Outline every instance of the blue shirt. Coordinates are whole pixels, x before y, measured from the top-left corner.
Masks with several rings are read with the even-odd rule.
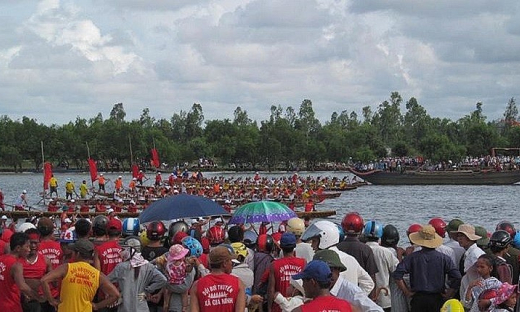
[[[443,293],[445,286],[445,277],[447,274],[449,278],[448,283],[449,287],[453,289],[459,289],[461,278],[460,272],[453,262],[448,256],[430,248],[424,248],[421,250],[413,253],[402,260],[398,265],[392,276],[395,280],[402,280],[404,274],[410,273],[410,287],[412,292]]]

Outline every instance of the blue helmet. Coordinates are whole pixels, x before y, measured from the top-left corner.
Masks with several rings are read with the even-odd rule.
[[[370,220],[365,224],[364,228],[363,233],[365,237],[376,238],[381,238],[383,234],[383,226],[381,223],[374,220]]]
[[[345,238],[345,234],[343,229],[341,225],[337,225],[339,233],[339,242],[342,242]]]
[[[190,256],[200,257],[201,256],[203,252],[203,248],[200,242],[196,239],[190,236],[188,236],[183,238],[181,242],[183,246],[189,250],[190,252]]]
[[[123,221],[122,228],[122,232],[123,236],[138,236],[140,231],[140,222],[138,218],[128,218]]]
[[[515,235],[513,239],[512,243],[515,248],[520,248],[520,231],[516,231]]]

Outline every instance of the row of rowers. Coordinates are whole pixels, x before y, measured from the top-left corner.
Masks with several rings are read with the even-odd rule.
[[[410,245],[403,249],[398,230],[391,224],[384,225],[376,220],[365,222],[358,213],[347,213],[340,225],[321,220],[306,226],[303,220],[296,218],[288,220],[286,227],[275,233],[257,235],[255,231],[236,226],[227,229],[221,225],[210,226],[206,231],[198,219],[191,226],[182,221],[173,222],[167,231],[161,221],[149,222],[140,237],[130,237],[146,247],[123,259],[121,255],[124,248],[117,247],[121,233],[125,234],[130,222],[98,216],[91,223],[81,218],[75,223],[75,235],[62,237],[63,247],[77,239],[88,238],[91,230],[95,244],[103,244],[109,240],[114,254],[109,255],[107,264],[117,266],[117,262],[140,264],[149,256],[147,247],[152,248],[154,256],[172,253],[170,259],[186,265],[184,276],[169,283],[188,284],[184,289],[189,289],[197,276],[203,276],[208,268],[213,270],[210,251],[227,242],[231,243],[231,249],[238,257],[238,263],[230,262],[229,273],[234,271],[248,294],[246,303],[265,305],[268,311],[291,311],[298,300],[285,300],[297,294],[288,290],[294,274],[305,273],[307,264],[318,256],[331,267],[333,279],[308,272],[299,288],[305,298],[314,300],[320,296],[332,296],[345,300],[358,311],[439,311],[446,300],[459,296],[462,304],[473,311],[508,308],[513,304],[513,291],[519,276],[519,251],[515,248],[520,240],[512,222],[500,222],[488,241],[486,232],[479,235],[474,226],[455,219],[446,224],[441,218],[434,218],[424,225],[414,224],[408,229],[407,235]],[[170,311],[186,309],[184,292],[167,295],[180,307],[168,305]],[[128,300],[143,292],[148,303],[154,304],[154,296],[145,292],[147,284],[136,283],[144,288],[122,296]],[[49,219],[41,218],[36,227],[45,236],[53,225]],[[327,278],[326,289],[317,292],[312,287],[324,282]],[[198,300],[201,293],[191,292],[192,300]],[[236,296],[225,300],[226,304],[236,302]],[[74,261],[74,248],[66,260]],[[328,250],[332,255],[323,256],[322,250]],[[190,267],[198,268],[192,275]],[[99,258],[107,251],[97,253]],[[403,277],[409,273],[409,281]],[[171,246],[182,245],[183,249]],[[346,308],[337,311],[351,311]],[[448,233],[447,240],[442,239]]]

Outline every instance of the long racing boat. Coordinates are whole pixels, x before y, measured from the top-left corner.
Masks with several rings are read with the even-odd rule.
[[[375,185],[511,185],[520,182],[520,170],[505,170],[501,171],[487,170],[481,170],[477,171],[469,170],[424,171],[413,171],[395,172],[376,170],[362,172],[352,168],[348,168],[348,171],[368,182]]]

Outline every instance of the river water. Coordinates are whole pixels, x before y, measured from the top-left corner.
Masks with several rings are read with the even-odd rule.
[[[409,225],[413,223],[426,223],[433,217],[441,217],[447,222],[453,218],[457,217],[468,223],[485,227],[488,231],[492,232],[499,221],[507,220],[519,227],[520,185],[500,186],[382,186],[370,185],[360,187],[355,190],[343,192],[340,197],[326,200],[322,203],[317,205],[317,210],[337,210],[337,215],[328,219],[339,224],[346,213],[353,211],[359,212],[365,220],[375,219],[380,221],[384,224],[393,224],[398,228],[403,238]],[[39,193],[42,192],[43,178],[42,174],[25,173],[23,174],[0,174],[0,187],[4,194],[6,204],[12,205],[15,199],[24,189],[28,191],[28,205],[36,206],[40,200]],[[77,190],[82,180],[90,181],[89,173],[56,174],[59,184],[59,193],[62,198],[64,194],[64,187],[67,177],[75,182]],[[300,176],[305,177],[309,176],[334,177],[342,178],[346,176],[351,177],[349,173],[343,172],[299,172]],[[205,173],[206,177],[216,176],[235,177],[252,177],[254,173],[241,173],[213,172]],[[125,187],[131,179],[131,173],[114,174],[106,173],[106,177],[114,181],[118,175],[122,175]],[[293,173],[265,173],[261,176],[274,177],[289,176]],[[111,191],[114,183],[108,182],[106,191]],[[155,174],[149,174],[150,179],[145,184],[151,184]],[[12,207],[6,207],[9,211]]]

